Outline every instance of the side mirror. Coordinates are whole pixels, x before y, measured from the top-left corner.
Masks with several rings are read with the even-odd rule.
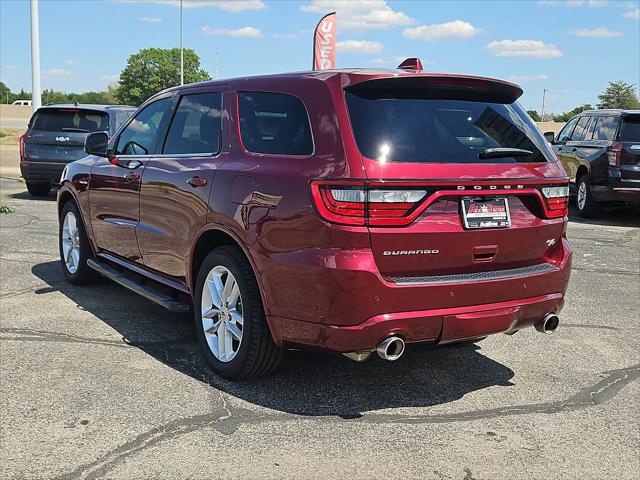
[[[555,139],[555,135],[554,132],[545,132],[544,135],[545,139],[550,143],[553,143]]]
[[[87,154],[94,155],[102,157],[107,157],[107,149],[109,138],[106,132],[93,132],[88,135],[85,140],[84,148]]]

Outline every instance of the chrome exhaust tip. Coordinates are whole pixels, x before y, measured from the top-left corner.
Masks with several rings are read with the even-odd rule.
[[[549,334],[554,333],[557,328],[558,328],[559,324],[559,316],[553,313],[551,313],[547,315],[541,320],[536,322],[535,327],[537,331],[542,333]]]
[[[379,356],[383,359],[389,361],[394,361],[400,358],[404,352],[405,348],[405,343],[403,339],[396,336],[392,336],[385,339],[376,347],[376,351]]]

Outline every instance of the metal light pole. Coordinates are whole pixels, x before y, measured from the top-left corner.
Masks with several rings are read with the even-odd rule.
[[[541,112],[541,119],[544,123],[544,118],[545,100],[546,94],[548,91],[547,89],[543,89],[542,109]]]
[[[184,83],[184,67],[183,44],[183,0],[180,0],[180,84],[183,85]]]
[[[31,52],[32,74],[32,111],[34,112],[41,107],[41,93],[40,70],[39,30],[38,5],[38,0],[31,0],[30,3],[31,27]]]

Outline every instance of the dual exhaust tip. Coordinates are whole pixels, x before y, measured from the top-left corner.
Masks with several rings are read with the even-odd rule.
[[[375,351],[380,358],[389,361],[394,361],[399,359],[403,354],[405,350],[405,343],[403,339],[397,336],[391,336],[386,338],[376,346]],[[559,325],[559,317],[554,313],[550,313],[534,324],[536,330],[541,333],[550,334],[555,332]],[[344,353],[344,355],[353,360],[361,362],[367,360],[370,356],[372,352],[366,351],[364,352],[354,352]]]

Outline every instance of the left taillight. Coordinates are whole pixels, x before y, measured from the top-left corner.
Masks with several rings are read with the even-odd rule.
[[[322,218],[333,223],[356,226],[398,226],[407,225],[413,221],[416,216],[412,215],[428,194],[427,190],[418,188],[406,188],[402,187],[386,188],[381,185],[367,183],[363,182],[327,183],[316,181],[311,184],[312,193],[316,207]]]
[[[23,134],[19,139],[19,149],[20,159],[23,160],[25,159],[25,139],[27,135],[28,134]]]
[[[559,186],[554,186],[542,187],[541,191],[544,201],[543,207],[544,205],[545,214],[547,218],[558,218],[568,215],[569,191],[569,185],[561,185]]]
[[[622,143],[615,143],[607,148],[607,156],[608,162],[610,166],[620,166],[621,161],[622,149]]]

